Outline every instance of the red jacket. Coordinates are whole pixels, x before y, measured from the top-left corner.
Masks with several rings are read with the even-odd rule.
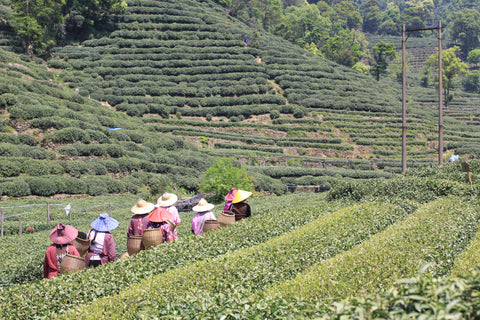
[[[44,278],[49,278],[60,275],[59,274],[59,267],[57,263],[56,254],[56,246],[57,245],[53,244],[47,248],[44,261]],[[80,255],[78,251],[75,246],[74,246],[70,244],[68,246],[68,250],[69,254],[74,255],[80,257]]]

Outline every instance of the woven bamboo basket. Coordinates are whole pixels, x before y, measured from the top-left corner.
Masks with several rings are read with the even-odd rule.
[[[80,255],[81,256],[83,257],[86,253],[88,251],[90,242],[89,241],[88,239],[84,239],[77,237],[78,238],[74,239],[73,243],[75,247],[78,251]]]
[[[203,233],[208,232],[210,230],[212,230],[220,228],[220,223],[216,220],[206,220],[204,223],[203,229]]]
[[[81,257],[76,256],[69,254],[67,254],[63,259],[60,265],[60,274],[64,274],[80,270],[85,268],[85,259]]]
[[[218,221],[221,227],[223,227],[227,225],[231,224],[235,222],[235,215],[229,215],[222,212],[219,216]]]
[[[138,253],[139,252],[143,249],[142,242],[142,236],[130,236],[130,237],[127,241],[127,249],[129,256],[131,256]]]
[[[144,230],[143,234],[142,241],[143,246],[147,249],[153,246],[163,243],[163,234],[161,229],[155,228],[153,229],[148,229]]]

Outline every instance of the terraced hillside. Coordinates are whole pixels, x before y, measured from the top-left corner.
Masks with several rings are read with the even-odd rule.
[[[251,155],[258,152],[262,156],[295,156],[356,159],[399,158],[400,152],[399,134],[401,121],[399,112],[401,95],[397,84],[376,83],[373,79],[310,54],[284,41],[241,24],[213,5],[207,7],[204,2],[132,1],[129,5],[128,13],[118,18],[117,29],[107,37],[86,41],[80,45],[55,49],[58,60],[51,61],[51,66],[80,70],[92,76],[87,79],[73,78],[64,70],[66,80],[83,95],[107,102],[116,109],[133,116],[143,116],[145,123],[152,123],[160,131],[184,137],[202,147],[215,148],[215,154]],[[412,95],[413,100],[408,121],[410,133],[408,157],[424,162],[435,157],[435,141],[436,130],[435,111],[418,110],[415,104],[422,100]],[[463,121],[452,120],[451,127],[462,125]],[[431,100],[436,98],[435,91],[427,93]],[[248,140],[240,137],[245,134],[249,135]]]
[[[5,196],[51,196],[58,193],[95,195],[126,192],[155,194],[170,186],[187,193],[196,192],[204,172],[218,156],[233,156],[250,168],[257,190],[281,194],[286,192],[285,184],[323,185],[327,188],[344,178],[390,177],[400,169],[401,140],[400,97],[398,84],[390,81],[381,82],[313,55],[285,41],[243,24],[209,1],[149,1],[130,1],[128,12],[116,18],[113,31],[107,36],[56,49],[47,67],[41,59],[33,59],[0,49],[3,75],[0,79],[0,103],[3,125],[0,140],[0,191]],[[436,161],[437,125],[433,89],[412,93],[408,105],[408,166],[430,165]],[[445,151],[478,154],[477,108],[473,103],[469,109],[445,118]],[[477,97],[465,96],[457,109]]]

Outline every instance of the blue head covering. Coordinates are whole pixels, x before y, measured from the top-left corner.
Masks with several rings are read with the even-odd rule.
[[[113,230],[118,227],[119,223],[117,220],[111,217],[106,213],[102,213],[99,218],[95,219],[91,224],[91,226],[94,230],[102,232],[105,232]]]

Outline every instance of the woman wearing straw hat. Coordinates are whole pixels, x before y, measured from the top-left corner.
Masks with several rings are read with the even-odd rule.
[[[224,198],[226,202],[223,211],[226,212],[232,209],[231,208],[231,207],[233,199],[234,199],[237,192],[238,191],[234,188],[231,188],[228,194]]]
[[[161,207],[157,207],[147,217],[149,221],[146,228],[147,229],[157,228],[161,230],[163,239],[162,243],[174,241],[174,236],[171,229],[170,224],[169,226],[168,221],[172,219],[172,213]]]
[[[194,216],[192,220],[192,224],[191,229],[194,235],[198,235],[202,233],[204,225],[206,220],[216,220],[215,215],[211,211],[214,207],[214,205],[209,203],[203,198],[202,198],[197,205],[192,208],[192,210],[198,212]]]
[[[46,251],[44,262],[44,278],[50,278],[59,275],[59,267],[62,261],[67,254],[74,255],[80,257],[80,255],[78,251],[75,247],[72,242],[78,236],[78,231],[75,227],[61,223],[51,230],[50,234],[50,238],[53,244],[48,247]]]
[[[231,211],[235,214],[235,221],[237,221],[247,217],[251,217],[251,209],[249,205],[246,201],[252,194],[252,192],[250,192],[242,190],[238,190],[233,200],[232,201]]]
[[[136,205],[131,208],[131,212],[134,214],[131,219],[129,227],[127,233],[127,239],[134,235],[137,236],[143,236],[143,231],[146,227],[149,221],[147,217],[150,212],[154,210],[154,204],[146,201],[140,198]]]
[[[176,203],[178,199],[177,195],[170,193],[165,192],[157,201],[157,206],[158,206],[168,211],[173,215],[169,220],[165,221],[170,225],[171,231],[173,235],[174,240],[178,239],[177,231],[176,229],[181,221],[178,211],[174,204]]]
[[[90,244],[88,252],[85,258],[85,264],[87,268],[91,266],[95,267],[110,262],[115,261],[116,255],[116,249],[113,235],[109,232],[117,228],[119,224],[117,220],[111,217],[107,213],[103,213],[90,224],[92,228],[88,234],[88,239],[90,240]]]

